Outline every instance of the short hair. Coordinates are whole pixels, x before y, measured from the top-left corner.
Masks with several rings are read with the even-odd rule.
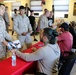
[[[49,10],[45,8],[44,10],[44,14],[45,13]]]
[[[3,3],[0,3],[0,7],[1,5],[5,6]]]
[[[19,10],[24,9],[25,9],[25,7],[21,5],[19,8]]]
[[[69,25],[65,22],[61,24],[60,28],[64,28],[65,31],[69,31]]]
[[[17,9],[14,9],[14,11],[17,11]]]
[[[35,12],[32,10],[30,10],[30,12]]]
[[[28,6],[28,3],[24,4],[27,6]]]
[[[45,11],[47,11],[46,7],[44,10]]]
[[[8,6],[5,6],[5,8],[8,8]]]
[[[50,44],[55,44],[56,42],[56,36],[58,36],[58,33],[56,32],[57,31],[50,28],[44,28],[43,36],[44,34],[48,39]]]

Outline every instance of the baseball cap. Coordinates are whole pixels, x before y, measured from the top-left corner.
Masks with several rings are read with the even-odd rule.
[[[69,25],[68,24],[64,22],[65,23],[62,23],[60,27],[66,29],[70,28],[69,27]]]

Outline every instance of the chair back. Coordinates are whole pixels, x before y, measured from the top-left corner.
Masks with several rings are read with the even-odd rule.
[[[74,54],[68,56],[65,60],[65,61],[59,71],[59,74],[57,75],[70,75],[70,73],[75,62],[76,58],[76,53],[72,53]]]

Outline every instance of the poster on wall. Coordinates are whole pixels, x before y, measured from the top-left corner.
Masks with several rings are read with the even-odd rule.
[[[76,16],[76,3],[75,1],[73,11],[73,15]]]

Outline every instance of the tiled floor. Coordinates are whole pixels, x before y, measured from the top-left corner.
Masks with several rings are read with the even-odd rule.
[[[76,63],[75,63],[71,72],[71,75],[76,75]]]
[[[76,63],[75,63],[72,70],[70,75],[76,75]],[[16,40],[17,38],[17,36],[15,32],[13,36],[10,34],[12,34],[10,30],[9,34],[12,36],[13,40]],[[39,41],[39,35],[36,35],[37,40]],[[11,56],[11,54],[12,53],[8,52],[8,56]],[[24,45],[23,51],[24,50],[26,49]],[[37,43],[34,41],[33,41],[33,44]],[[33,36],[32,39],[33,40]]]

